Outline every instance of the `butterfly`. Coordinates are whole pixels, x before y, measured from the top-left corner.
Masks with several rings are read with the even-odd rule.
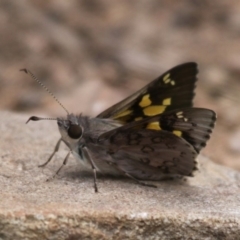
[[[62,164],[55,175],[59,173],[62,168],[67,162],[71,153],[83,165],[92,169],[94,177],[94,186],[95,192],[98,192],[97,180],[97,172],[108,174],[123,176],[127,176],[139,183],[148,186],[156,186],[146,183],[146,181],[157,181],[170,178],[174,178],[186,176],[191,176],[196,169],[196,157],[209,139],[216,120],[216,115],[214,111],[208,109],[192,107],[198,72],[197,64],[193,62],[189,62],[177,66],[166,72],[135,93],[104,111],[94,118],[80,114],[78,115],[70,114],[56,98],[31,72],[26,69],[21,69],[31,75],[41,86],[47,90],[64,109],[67,113],[67,118],[49,118],[57,121],[61,137],[57,143],[53,152],[49,158],[41,167],[47,165],[58,150],[61,142],[63,142],[68,146],[69,151]],[[41,117],[31,116],[27,122],[31,120],[36,121],[46,119]]]

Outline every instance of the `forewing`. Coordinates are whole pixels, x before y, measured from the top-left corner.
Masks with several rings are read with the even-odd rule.
[[[198,72],[197,68],[197,64],[193,62],[183,64],[179,65],[171,69],[132,95],[120,102],[114,105],[103,112],[96,117],[101,118],[111,118],[115,120],[119,120],[124,123],[141,120],[148,117],[157,115],[170,110],[192,106],[192,102],[194,95],[194,91],[197,78],[196,76]]]

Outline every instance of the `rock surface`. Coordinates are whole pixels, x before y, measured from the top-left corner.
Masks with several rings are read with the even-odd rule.
[[[114,239],[238,239],[240,232],[240,173],[231,169],[213,163],[208,159],[202,156],[198,158],[200,171],[196,172],[195,177],[184,181],[166,181],[157,183],[158,189],[150,188],[137,185],[129,179],[121,179],[99,176],[98,180],[99,194],[94,193],[92,174],[81,171],[76,161],[72,158],[56,179],[46,182],[46,179],[52,176],[61,163],[67,151],[63,145],[52,162],[43,169],[36,167],[47,159],[59,137],[55,121],[30,122],[27,126],[25,122],[29,116],[19,115],[7,112],[0,112],[0,126],[1,132],[0,151],[0,239]]]

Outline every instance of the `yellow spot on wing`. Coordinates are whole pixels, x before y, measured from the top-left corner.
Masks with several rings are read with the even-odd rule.
[[[147,129],[160,130],[161,130],[161,128],[159,124],[159,122],[152,122],[147,125]]]
[[[167,105],[171,105],[171,98],[167,98],[163,100],[162,104],[166,106]]]
[[[164,83],[166,83],[166,84],[170,82],[172,80],[169,78],[170,76],[169,72],[168,74],[166,74],[163,78]]]
[[[139,102],[139,106],[144,107],[146,107],[150,105],[151,104],[151,100],[149,99],[150,95],[148,94],[146,95],[144,95],[140,103]]]
[[[188,120],[188,118],[184,118],[183,113],[182,111],[177,113],[176,114],[178,118],[183,118],[183,119],[186,123]]]
[[[154,116],[161,113],[165,111],[166,106],[158,105],[160,106],[155,105],[157,106],[149,106],[143,109],[144,114],[148,116]]]
[[[166,74],[163,78],[163,82],[166,84],[170,83],[173,87],[175,85],[175,81],[170,78],[170,73]]]
[[[174,130],[173,133],[178,136],[181,137],[182,136],[182,132],[178,130]]]
[[[113,117],[115,118],[113,119],[116,119],[122,117],[123,117],[130,114],[131,112],[132,114],[132,110],[126,110],[122,112],[121,112]]]
[[[182,111],[177,113],[176,114],[178,118],[183,118],[183,112]]]

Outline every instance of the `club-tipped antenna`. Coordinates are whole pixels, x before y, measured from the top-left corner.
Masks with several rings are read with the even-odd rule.
[[[57,118],[44,118],[35,116],[31,116],[26,122],[26,125],[29,121],[33,121],[46,120],[57,120]]]
[[[25,68],[26,69],[20,69],[20,71],[22,71],[30,75],[32,78],[33,79],[46,91],[50,94],[57,103],[65,110],[68,115],[69,115],[69,112],[68,111],[63,105],[51,91],[36,77],[32,72]],[[38,121],[34,119],[32,119],[31,118],[27,121],[33,120],[34,121]],[[55,120],[53,119],[47,119],[50,120]],[[37,120],[41,120],[43,119],[39,119]]]

